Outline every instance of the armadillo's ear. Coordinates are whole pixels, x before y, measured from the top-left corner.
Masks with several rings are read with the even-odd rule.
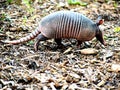
[[[96,22],[97,26],[98,26],[104,23],[104,18],[103,20],[101,15],[99,15]]]

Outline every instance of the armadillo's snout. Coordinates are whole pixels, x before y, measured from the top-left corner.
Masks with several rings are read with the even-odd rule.
[[[107,45],[104,39],[103,40],[103,35],[102,37],[100,36],[96,36],[97,40],[101,41],[99,42],[106,46]]]
[[[103,37],[103,34],[100,30],[99,34],[96,35],[97,40],[101,41],[99,42],[102,43],[105,47],[107,45]]]
[[[103,38],[103,42],[101,42],[104,46],[108,46],[107,45],[104,39]]]

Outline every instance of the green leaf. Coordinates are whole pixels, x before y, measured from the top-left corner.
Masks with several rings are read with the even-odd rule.
[[[7,3],[10,3],[8,4],[12,3],[13,0],[7,0]]]
[[[29,7],[30,9],[30,4],[29,0],[22,0],[22,3],[26,5],[28,9]]]
[[[86,6],[87,4],[87,3],[79,1],[80,0],[67,0],[68,4],[73,5],[77,5]]]
[[[27,43],[29,45],[33,45],[34,43],[32,40]]]
[[[103,37],[106,41],[108,38],[105,34]]]
[[[114,27],[114,32],[120,32],[120,27],[116,27],[115,29]]]
[[[26,9],[31,15],[34,11],[34,7],[33,9],[31,0],[22,0],[22,4],[23,4],[27,7]]]
[[[25,24],[28,19],[27,16],[24,16],[23,19],[23,24]]]
[[[5,20],[6,16],[6,14],[4,13],[0,15],[0,21],[1,21]]]
[[[114,2],[114,6],[115,8],[119,5],[118,4],[117,2]]]
[[[0,32],[4,31],[3,30],[3,28],[0,28]]]

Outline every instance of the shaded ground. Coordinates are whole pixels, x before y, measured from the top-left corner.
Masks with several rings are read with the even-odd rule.
[[[103,25],[101,25],[101,29],[104,29],[105,38],[108,46],[103,46],[98,42],[95,47],[96,39],[90,40],[91,48],[98,49],[98,53],[94,55],[82,55],[80,52],[81,49],[77,47],[76,40],[72,39],[69,40],[64,38],[63,43],[66,47],[62,49],[56,49],[57,45],[53,40],[49,40],[44,42],[41,42],[39,48],[38,52],[35,52],[33,46],[33,41],[29,42],[23,44],[15,45],[4,44],[0,42],[0,80],[0,89],[4,90],[8,89],[17,90],[41,90],[39,89],[48,90],[104,90],[119,90],[120,86],[120,72],[119,74],[120,68],[120,32],[115,32],[114,29],[120,26],[120,9],[119,4],[115,7],[114,0],[107,3],[103,2],[93,2],[89,3],[85,8],[79,5],[72,5],[68,6],[65,4],[59,4],[55,2],[51,2],[46,0],[41,2],[35,2],[32,5],[34,11],[32,14],[32,9],[26,9],[26,5],[17,5],[13,4],[5,6],[2,2],[0,10],[1,19],[5,17],[6,18],[0,21],[0,40],[4,40],[8,39],[13,40],[27,35],[35,29],[42,17],[56,11],[63,10],[67,10],[76,11],[82,13],[91,19],[95,21],[98,14],[102,15],[105,21]]]

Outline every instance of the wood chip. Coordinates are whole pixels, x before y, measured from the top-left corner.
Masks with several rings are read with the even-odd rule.
[[[105,81],[103,80],[96,85],[99,86],[99,87],[105,84]]]
[[[70,52],[71,50],[72,52],[72,48],[71,47],[69,48],[62,53],[65,54],[66,54]]]
[[[120,70],[120,64],[112,64],[111,67],[111,71],[115,72],[119,72]]]
[[[97,50],[93,48],[88,48],[80,50],[81,54],[90,55],[94,55],[98,53],[98,50]]]

